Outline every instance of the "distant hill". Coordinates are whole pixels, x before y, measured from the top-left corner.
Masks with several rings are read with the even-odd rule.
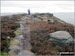
[[[74,12],[63,12],[59,13],[54,13],[54,17],[55,16],[59,18],[64,21],[74,25]]]

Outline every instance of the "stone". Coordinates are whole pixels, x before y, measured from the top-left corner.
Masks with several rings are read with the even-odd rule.
[[[15,46],[10,46],[9,49],[12,50],[20,50],[22,49],[18,46],[14,45]]]
[[[34,53],[31,52],[26,50],[22,50],[18,55],[19,56],[35,56]]]
[[[49,36],[51,41],[56,41],[66,43],[70,43],[74,41],[73,37],[70,35],[71,34],[66,31],[57,31],[52,33],[51,33],[47,36]]]

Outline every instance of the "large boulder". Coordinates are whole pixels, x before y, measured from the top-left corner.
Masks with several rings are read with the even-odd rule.
[[[72,43],[74,40],[72,36],[66,31],[55,31],[57,32],[50,33],[49,36],[51,41],[54,41],[62,43]]]

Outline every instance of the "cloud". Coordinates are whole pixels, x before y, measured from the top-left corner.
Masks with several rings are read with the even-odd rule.
[[[61,0],[37,0],[40,1],[63,1]],[[0,0],[3,1],[16,1],[14,0]],[[15,0],[18,1],[31,1],[29,0]],[[73,0],[62,0],[65,1],[75,1]],[[33,1],[38,1],[36,0],[30,0]]]
[[[26,13],[28,8],[32,9],[31,10],[31,12],[34,12],[32,13],[37,12],[49,12],[53,13],[58,12],[74,12],[74,1],[1,1],[1,11],[2,13],[7,12],[7,13],[10,12],[25,12]]]

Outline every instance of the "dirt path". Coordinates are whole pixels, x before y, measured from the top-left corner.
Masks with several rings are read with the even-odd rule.
[[[18,30],[18,35],[16,35],[16,37],[11,41],[9,49],[10,49],[10,56],[15,56],[13,55],[22,56],[20,55],[24,56],[22,55],[27,56],[25,55],[30,56],[34,56],[34,55],[31,51],[30,53],[31,47],[29,40],[30,42],[30,28],[26,23],[26,19],[28,18],[23,17],[22,19],[21,17],[20,28]]]

